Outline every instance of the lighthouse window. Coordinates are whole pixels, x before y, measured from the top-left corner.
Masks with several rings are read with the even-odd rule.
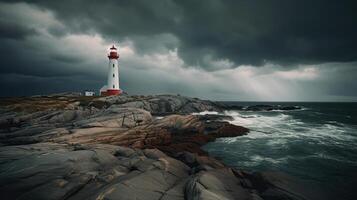
[[[113,85],[113,88],[115,88],[115,85]]]
[[[115,74],[113,74],[113,77],[115,77]]]
[[[114,63],[113,65],[113,69],[115,67]]]

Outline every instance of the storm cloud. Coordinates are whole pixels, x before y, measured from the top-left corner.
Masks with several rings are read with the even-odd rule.
[[[128,92],[137,94],[172,93],[222,100],[262,100],[353,101],[357,100],[357,91],[354,81],[357,77],[357,38],[356,14],[357,4],[353,1],[332,1],[318,0],[314,1],[240,0],[177,1],[173,0],[151,1],[56,1],[39,1],[0,1],[0,72],[1,96],[26,95],[89,89],[97,90],[105,83],[107,58],[105,56],[107,48],[113,43],[119,44],[121,83],[121,87]]]

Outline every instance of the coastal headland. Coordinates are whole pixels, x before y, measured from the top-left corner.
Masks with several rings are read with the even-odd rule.
[[[71,93],[43,96],[3,98],[0,102],[0,194],[3,199],[93,199],[97,200],[124,199],[150,199],[154,200],[175,199],[179,200],[212,199],[283,200],[320,199],[299,180],[280,172],[250,172],[227,166],[218,159],[211,157],[199,147],[220,137],[234,137],[249,134],[249,129],[229,123],[230,116],[212,114],[200,115],[195,113],[214,111],[221,113],[226,109],[245,110],[287,110],[300,109],[296,107],[282,107],[263,105],[244,107],[231,106],[227,103],[217,102],[175,95],[166,95],[132,96],[128,95],[101,97],[86,97]]]

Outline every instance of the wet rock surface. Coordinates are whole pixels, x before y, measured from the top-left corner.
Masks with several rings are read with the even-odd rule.
[[[303,199],[317,199],[307,192],[289,176],[271,173],[249,173],[228,167],[215,158],[210,157],[199,147],[220,137],[235,137],[249,133],[248,129],[228,123],[230,117],[222,115],[193,115],[189,113],[207,111],[222,111],[222,106],[213,102],[173,95],[96,97],[79,97],[74,94],[66,95],[57,95],[2,99],[0,105],[0,194],[3,199],[155,199]]]

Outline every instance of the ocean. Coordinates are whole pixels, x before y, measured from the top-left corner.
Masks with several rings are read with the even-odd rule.
[[[209,143],[203,147],[209,154],[220,159],[229,166],[250,171],[281,171],[298,178],[316,185],[328,196],[332,199],[356,199],[357,177],[357,103],[294,103],[248,102],[228,102],[232,104],[244,106],[262,104],[272,105],[277,104],[286,106],[290,105],[295,106],[301,106],[302,110],[284,111],[244,111],[226,110],[223,114],[232,116],[234,120],[230,122],[236,125],[244,126],[250,129],[250,133],[245,136],[230,138],[222,138],[218,139],[214,142]]]

